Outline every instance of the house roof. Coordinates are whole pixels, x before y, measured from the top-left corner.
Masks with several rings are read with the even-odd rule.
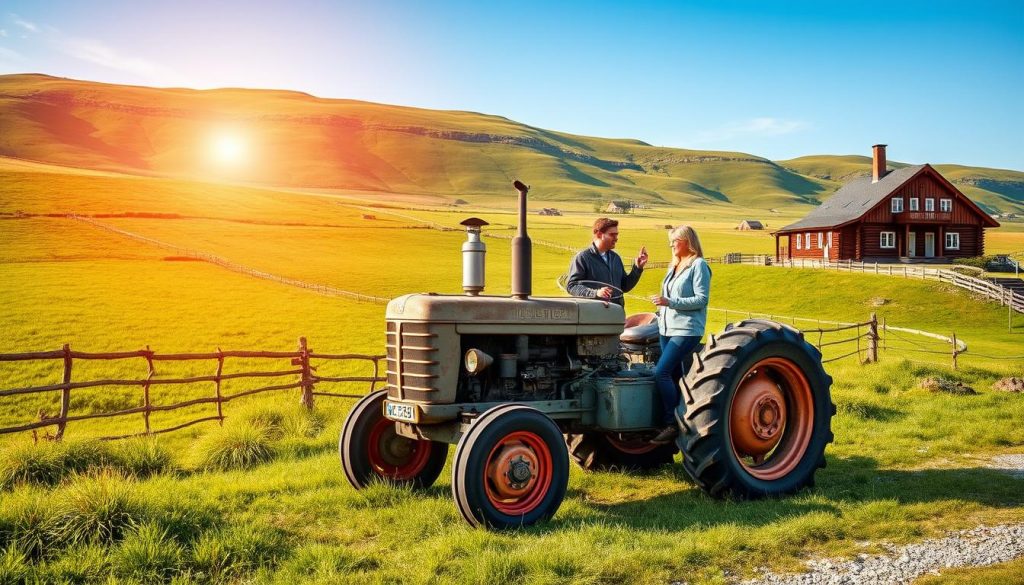
[[[893,170],[889,172],[878,181],[873,183],[870,176],[854,179],[842,187],[823,203],[797,222],[781,227],[776,233],[812,228],[839,226],[859,218],[916,175],[928,165],[916,165]]]
[[[759,226],[762,225],[761,221],[757,220],[749,219],[747,219],[740,222],[743,223],[754,226],[755,225]]]
[[[627,208],[631,206],[630,202],[628,201],[616,200],[610,202],[611,205],[622,208]]]

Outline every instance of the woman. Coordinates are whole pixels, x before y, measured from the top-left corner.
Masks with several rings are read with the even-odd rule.
[[[659,444],[666,444],[674,440],[680,431],[674,417],[674,412],[680,401],[679,381],[687,372],[692,362],[694,353],[704,333],[710,289],[711,270],[705,260],[697,234],[691,226],[681,225],[668,233],[673,257],[662,284],[660,295],[652,297],[652,302],[659,307],[658,321],[662,353],[655,370],[655,381],[662,403],[664,428],[651,442]]]

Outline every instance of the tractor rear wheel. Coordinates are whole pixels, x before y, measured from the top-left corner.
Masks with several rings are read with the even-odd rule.
[[[375,481],[381,480],[395,484],[420,489],[430,487],[440,474],[445,464],[448,450],[448,444],[426,440],[415,440],[398,435],[395,430],[395,423],[383,416],[383,404],[386,397],[386,389],[365,396],[355,404],[344,422],[339,443],[339,451],[343,469],[350,484],[357,489],[363,489]]]
[[[530,525],[550,518],[557,510],[565,496],[568,480],[568,457],[561,431],[551,419],[535,409],[517,404],[507,404],[494,407],[480,415],[458,443],[454,459],[452,485],[453,498],[462,516],[473,526],[483,526],[500,530]]]
[[[648,441],[655,433],[645,435],[634,433],[623,435],[616,433],[590,432],[564,435],[570,456],[584,470],[603,470],[648,471],[672,463],[674,455],[678,450],[674,444],[664,445],[655,445]]]
[[[675,414],[681,429],[677,444],[683,452],[683,467],[702,489],[716,497],[756,498],[791,493],[813,484],[815,470],[825,466],[824,449],[833,439],[830,420],[836,411],[830,397],[831,377],[823,370],[820,351],[804,340],[799,330],[772,321],[751,319],[727,327],[725,332],[709,341],[705,349],[698,354],[684,384],[683,399]]]

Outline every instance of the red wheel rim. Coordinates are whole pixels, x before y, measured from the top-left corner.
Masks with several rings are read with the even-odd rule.
[[[431,442],[427,440],[415,440],[400,436],[395,432],[394,423],[387,419],[382,418],[374,424],[369,437],[368,446],[370,464],[376,473],[384,477],[394,480],[407,480],[415,478],[427,465],[432,447]]]
[[[799,465],[809,445],[814,425],[814,402],[811,387],[801,368],[788,359],[775,357],[761,360],[745,373],[730,405],[729,420],[730,443],[734,454],[746,472],[758,479],[770,481],[784,477]]]
[[[654,451],[663,445],[651,443],[649,439],[620,439],[612,433],[605,433],[604,437],[610,445],[620,452],[635,455],[642,455]]]
[[[508,434],[500,440],[489,453],[484,470],[484,484],[487,497],[491,504],[501,513],[512,516],[520,516],[528,513],[541,504],[552,483],[553,469],[552,454],[546,443],[535,433],[523,431]]]

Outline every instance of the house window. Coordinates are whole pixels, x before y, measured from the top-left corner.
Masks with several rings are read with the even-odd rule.
[[[830,249],[833,245],[833,234],[832,232],[828,232],[827,237],[827,244]]]
[[[909,199],[909,211],[919,211],[919,198],[915,197]]]
[[[940,212],[952,212],[952,199],[940,199]]]
[[[900,196],[900,198],[893,198],[891,201],[891,209],[892,213],[899,213],[903,211],[903,200]]]
[[[890,249],[895,248],[895,231],[883,231],[880,235],[880,247],[886,249]]]
[[[925,212],[934,212],[934,199],[932,198],[926,198],[925,201]]]
[[[796,234],[796,249],[801,251],[802,247],[802,234],[797,233],[799,234]]]
[[[948,250],[959,250],[960,246],[960,242],[959,233],[955,232],[947,232],[945,235],[945,248]]]
[[[822,249],[823,247],[823,233],[818,231],[817,244],[818,249]]]

